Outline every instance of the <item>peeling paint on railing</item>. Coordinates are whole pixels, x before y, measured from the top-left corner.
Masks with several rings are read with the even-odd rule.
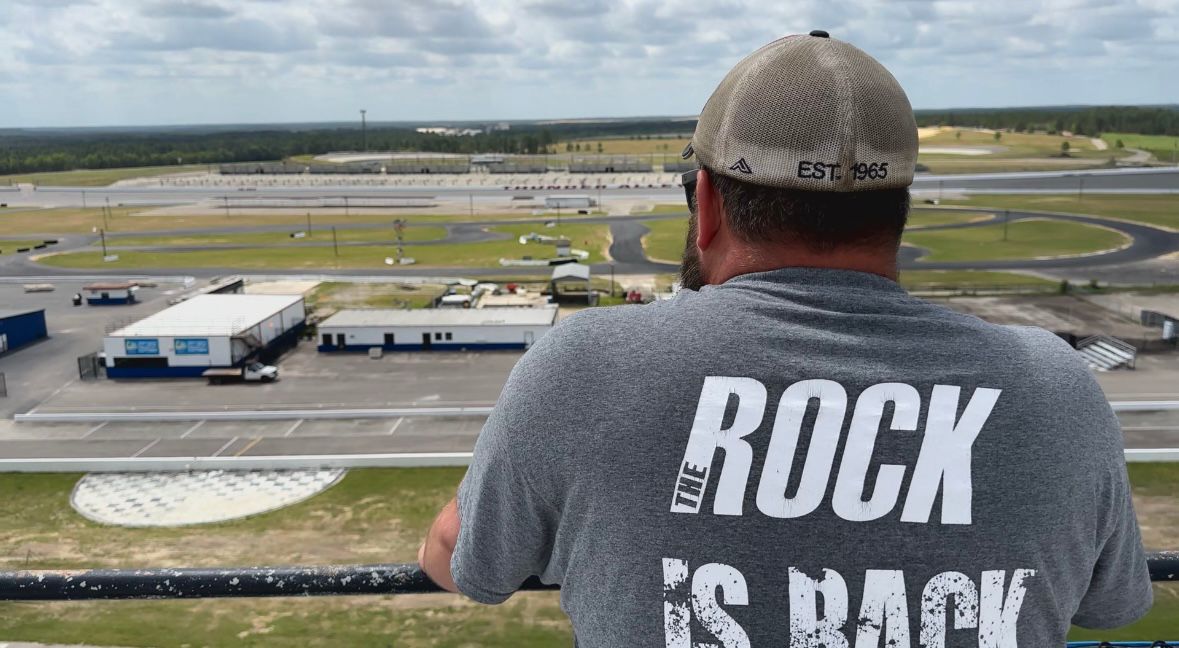
[[[105,569],[66,571],[28,571],[0,572],[0,600],[182,599],[199,598],[433,593],[442,591],[414,564],[357,565],[221,568]],[[524,589],[552,589],[534,580],[524,583]]]

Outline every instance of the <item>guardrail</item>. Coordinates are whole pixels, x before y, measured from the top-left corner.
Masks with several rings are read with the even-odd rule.
[[[296,566],[282,567],[139,569],[104,569],[69,571],[28,571],[0,572],[0,601],[48,601],[284,597],[303,596],[421,594],[444,592],[415,564],[376,564],[371,565]],[[1162,552],[1147,556],[1152,582],[1179,582],[1179,552]],[[1170,646],[1167,641],[1149,642],[1071,642],[1069,646],[1080,648],[1091,646]],[[520,590],[556,590],[557,586],[543,584],[535,578],[531,578],[521,586]]]
[[[0,572],[0,601],[33,601],[277,597],[300,596],[439,593],[444,592],[428,578],[417,564],[394,564],[223,568],[106,569],[64,571],[45,571],[35,570]],[[1147,556],[1151,580],[1157,582],[1179,582],[1179,552],[1158,552]],[[522,585],[521,590],[558,589],[532,577]]]

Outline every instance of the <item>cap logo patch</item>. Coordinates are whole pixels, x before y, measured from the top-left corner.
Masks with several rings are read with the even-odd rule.
[[[736,171],[745,174],[752,174],[752,171],[750,167],[743,157],[735,163],[727,168],[732,171]]]

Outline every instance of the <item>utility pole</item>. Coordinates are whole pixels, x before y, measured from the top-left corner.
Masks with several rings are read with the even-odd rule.
[[[338,259],[338,246],[336,228],[334,225],[331,229],[332,233],[332,237],[334,256]]]
[[[307,232],[310,237],[312,227],[310,211],[309,210],[306,212]]]
[[[368,149],[367,142],[366,117],[366,110],[361,108],[360,112],[362,120],[362,151],[366,153]]]
[[[100,235],[102,250],[103,259],[105,260],[108,255],[105,240],[105,229],[100,229]]]
[[[403,244],[404,242],[404,235],[405,221],[402,219],[397,219],[394,223],[397,242],[396,255],[396,259],[399,266],[404,256]]]
[[[1004,215],[1003,240],[1005,243],[1008,239],[1009,210],[1004,209]]]

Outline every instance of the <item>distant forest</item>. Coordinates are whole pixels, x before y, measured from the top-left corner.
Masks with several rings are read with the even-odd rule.
[[[1163,106],[1159,107],[1082,107],[934,110],[914,111],[919,126],[936,126],[941,125],[1013,130],[1017,132],[1046,131],[1052,135],[1066,130],[1078,135],[1096,136],[1106,132],[1134,133],[1152,135],[1179,135],[1179,106]]]
[[[0,175],[7,174],[84,169],[276,160],[301,155],[363,149],[362,129],[354,127],[320,127],[244,126],[236,130],[194,127],[147,129],[0,130]],[[511,129],[470,136],[448,136],[419,133],[409,127],[374,126],[367,131],[368,150],[516,154],[556,153],[558,141],[619,137],[651,137],[692,132],[695,120],[643,119],[511,124]],[[1159,135],[1179,135],[1179,106],[1160,107],[1076,107],[915,111],[919,125],[973,126],[1021,131],[1042,130],[1052,132],[1069,131],[1094,137],[1103,132],[1128,132]]]
[[[201,132],[195,128],[149,130],[79,129],[57,131],[21,130],[0,131],[0,175],[63,170],[278,160],[297,155],[363,150],[364,136],[360,128],[313,128],[305,130],[284,129],[276,126],[226,131]],[[669,133],[691,133],[696,121],[672,120],[636,120],[630,121],[576,122],[541,124],[513,124],[510,130],[499,130],[471,136],[449,136],[419,133],[411,128],[371,127],[367,129],[367,151],[413,151],[470,154],[477,153],[530,154],[557,153],[555,143],[568,139],[647,136]]]

